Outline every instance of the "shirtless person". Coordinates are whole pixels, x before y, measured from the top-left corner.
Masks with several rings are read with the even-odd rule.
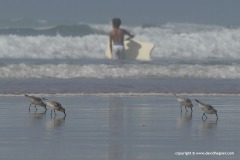
[[[112,25],[113,29],[109,34],[110,46],[109,46],[110,48],[112,59],[124,59],[124,49],[125,51],[124,44],[124,35],[128,35],[128,38],[125,40],[129,40],[134,37],[133,35],[126,30],[121,28],[120,29],[121,21],[119,18],[113,18],[112,21]]]

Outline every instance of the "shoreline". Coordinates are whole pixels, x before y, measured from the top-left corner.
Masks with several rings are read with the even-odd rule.
[[[141,95],[171,95],[173,91],[178,94],[191,95],[240,95],[240,81],[237,79],[205,79],[183,78],[145,78],[135,79],[137,78],[117,79],[108,78],[106,79],[84,78],[62,79],[48,78],[32,79],[13,79],[1,79],[0,84],[0,96],[7,95],[14,95],[33,94],[40,95],[38,94],[55,95],[105,95],[109,96],[114,95]]]
[[[37,96],[56,96],[63,97],[80,96],[91,96],[108,97],[114,97],[116,96],[123,97],[140,96],[138,97],[145,96],[171,96],[174,94],[170,93],[25,93],[27,94]],[[224,93],[176,93],[177,95],[188,96],[224,96],[228,97],[233,96],[239,96],[240,98],[240,93],[236,94],[228,93],[230,94]],[[17,94],[0,94],[0,97],[20,97],[25,95],[23,93],[19,94],[15,93]]]

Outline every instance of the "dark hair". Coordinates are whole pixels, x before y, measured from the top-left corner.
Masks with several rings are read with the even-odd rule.
[[[119,18],[113,18],[112,21],[113,26],[118,28],[119,26],[120,28],[121,23],[121,19]]]

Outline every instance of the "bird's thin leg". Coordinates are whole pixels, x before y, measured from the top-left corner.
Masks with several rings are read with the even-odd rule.
[[[185,107],[186,112],[188,112],[187,108]]]
[[[206,114],[204,114],[206,118],[207,120],[207,118]]]
[[[35,104],[34,108],[35,106],[35,108],[37,112],[37,108]]]
[[[30,111],[31,103],[30,103],[29,107],[29,111]]]
[[[204,115],[205,117],[205,121],[207,118],[207,117],[205,113],[203,113],[202,118],[202,120]]]

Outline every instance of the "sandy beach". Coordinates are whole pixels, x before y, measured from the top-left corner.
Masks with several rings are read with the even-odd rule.
[[[152,160],[167,159],[172,160],[187,159],[232,160],[239,156],[239,134],[240,129],[239,124],[239,96],[192,96],[188,96],[192,99],[197,98],[214,106],[218,111],[219,118],[217,121],[215,115],[208,115],[208,120],[202,121],[202,112],[194,102],[193,113],[180,111],[179,105],[174,96],[109,96],[64,96],[50,95],[47,98],[61,102],[65,108],[67,115],[65,118],[61,112],[57,112],[57,116],[51,117],[49,109],[46,113],[42,107],[35,111],[34,106],[29,113],[28,109],[29,103],[24,96],[4,96],[0,97],[0,130],[0,148],[1,158],[5,160],[11,160],[15,159],[22,160],[38,160],[42,159],[49,160],[55,159],[62,160],[68,159],[75,160],[83,159],[94,160]],[[228,155],[220,155],[224,153]]]

